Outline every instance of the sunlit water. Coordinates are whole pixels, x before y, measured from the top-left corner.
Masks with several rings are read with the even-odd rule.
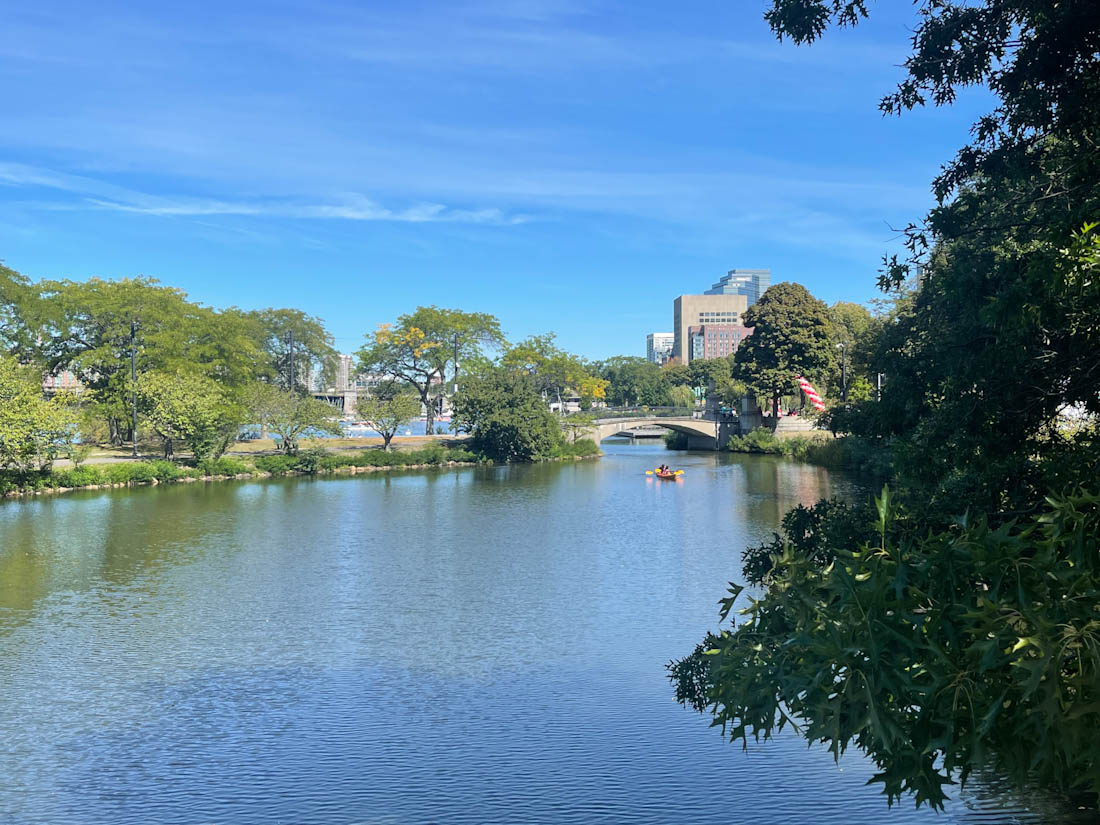
[[[1022,823],[1090,821],[1056,801],[1010,798],[988,785],[967,786],[942,815],[887,804],[867,782],[871,768],[855,754],[835,765],[826,753],[787,736],[744,752],[674,701],[663,665],[689,652],[715,622],[725,582],[738,576],[742,547],[766,538],[789,507],[825,496],[862,494],[852,483],[818,468],[764,458],[688,454],[606,443],[604,459],[570,464],[149,488],[0,503],[0,821],[15,823],[745,823]],[[646,478],[643,470],[671,457],[687,471],[679,483]]]

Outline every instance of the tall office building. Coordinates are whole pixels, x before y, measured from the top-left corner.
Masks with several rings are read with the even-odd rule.
[[[718,293],[698,295],[681,295],[674,300],[674,338],[672,355],[684,364],[693,359],[691,327],[713,327],[716,333],[720,331],[729,335],[738,331],[733,328],[741,328],[743,315],[748,307],[748,297],[739,293]],[[728,339],[739,342],[740,338]],[[709,357],[703,353],[700,357]]]
[[[672,354],[674,339],[674,333],[653,332],[646,336],[646,356],[648,361],[660,365],[668,361]]]
[[[744,295],[748,300],[748,307],[753,306],[770,285],[771,274],[769,269],[732,269],[708,290],[703,294],[710,295]]]

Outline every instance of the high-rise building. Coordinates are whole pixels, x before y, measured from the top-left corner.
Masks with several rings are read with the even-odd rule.
[[[343,391],[354,387],[354,379],[355,357],[347,354],[338,354],[335,365],[335,385],[338,390]]]
[[[718,326],[741,327],[743,314],[748,309],[748,298],[743,294],[720,293],[699,295],[681,295],[674,300],[674,339],[672,356],[685,364],[694,358],[690,327]]]
[[[690,345],[689,360],[721,358],[730,356],[735,352],[745,337],[752,334],[753,329],[739,325],[729,324],[705,324],[689,326]]]
[[[674,340],[674,332],[654,332],[646,335],[646,356],[648,361],[660,365],[666,363],[672,355]]]
[[[710,295],[744,295],[748,300],[748,307],[753,306],[770,285],[771,276],[770,269],[732,269],[709,289],[703,294]]]

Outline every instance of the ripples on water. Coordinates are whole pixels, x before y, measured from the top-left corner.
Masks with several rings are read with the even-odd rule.
[[[788,736],[743,752],[700,717],[674,704],[663,666],[688,651],[714,623],[724,581],[737,575],[741,547],[765,537],[790,505],[854,489],[823,470],[765,459],[687,455],[684,482],[655,482],[641,473],[669,454],[646,448],[608,447],[612,454],[597,463],[330,479],[172,487],[8,503],[0,507],[0,720],[5,746],[0,753],[0,821],[15,823],[395,823],[431,822],[658,823],[1063,823],[1093,821],[1054,801],[1010,796],[989,781],[972,783],[941,815],[907,805],[890,809],[867,781],[870,767],[852,754],[835,767],[827,753]]]

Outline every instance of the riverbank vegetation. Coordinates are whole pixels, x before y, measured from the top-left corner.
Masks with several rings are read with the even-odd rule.
[[[884,113],[900,113],[925,103],[949,104],[960,87],[983,83],[999,98],[996,108],[976,124],[974,142],[962,148],[932,185],[939,202],[922,223],[905,230],[908,257],[886,259],[879,281],[889,300],[865,367],[884,376],[880,398],[854,399],[831,419],[833,428],[890,451],[893,480],[871,506],[825,502],[790,513],[777,537],[745,554],[745,579],[764,591],[739,610],[741,587],[732,585],[719,615],[736,623],[704,639],[695,652],[670,666],[678,700],[712,715],[733,739],[767,738],[788,724],[837,756],[856,746],[880,768],[875,778],[891,801],[910,795],[918,804],[943,805],[946,786],[987,765],[1024,787],[1033,782],[1072,792],[1100,792],[1100,448],[1100,236],[1094,223],[1100,216],[1100,16],[1094,0],[1058,3],[984,2],[921,3],[905,79],[882,103]],[[867,13],[862,2],[774,0],[766,18],[778,36],[804,43],[821,37],[831,22],[853,26]]]
[[[762,427],[742,436],[734,436],[730,438],[726,448],[732,452],[781,456],[836,469],[843,469],[854,473],[865,480],[870,479],[886,480],[892,476],[892,454],[888,445],[855,436],[835,438],[826,433],[777,438],[768,428]]]
[[[30,470],[0,470],[0,495],[144,484],[288,475],[314,475],[353,469],[372,470],[434,467],[487,462],[486,458],[464,448],[437,446],[417,450],[395,451],[376,449],[354,452],[332,452],[317,448],[303,450],[296,454],[263,455],[246,457],[227,456],[182,462],[164,460],[134,461],[100,464],[85,464],[69,468]]]

